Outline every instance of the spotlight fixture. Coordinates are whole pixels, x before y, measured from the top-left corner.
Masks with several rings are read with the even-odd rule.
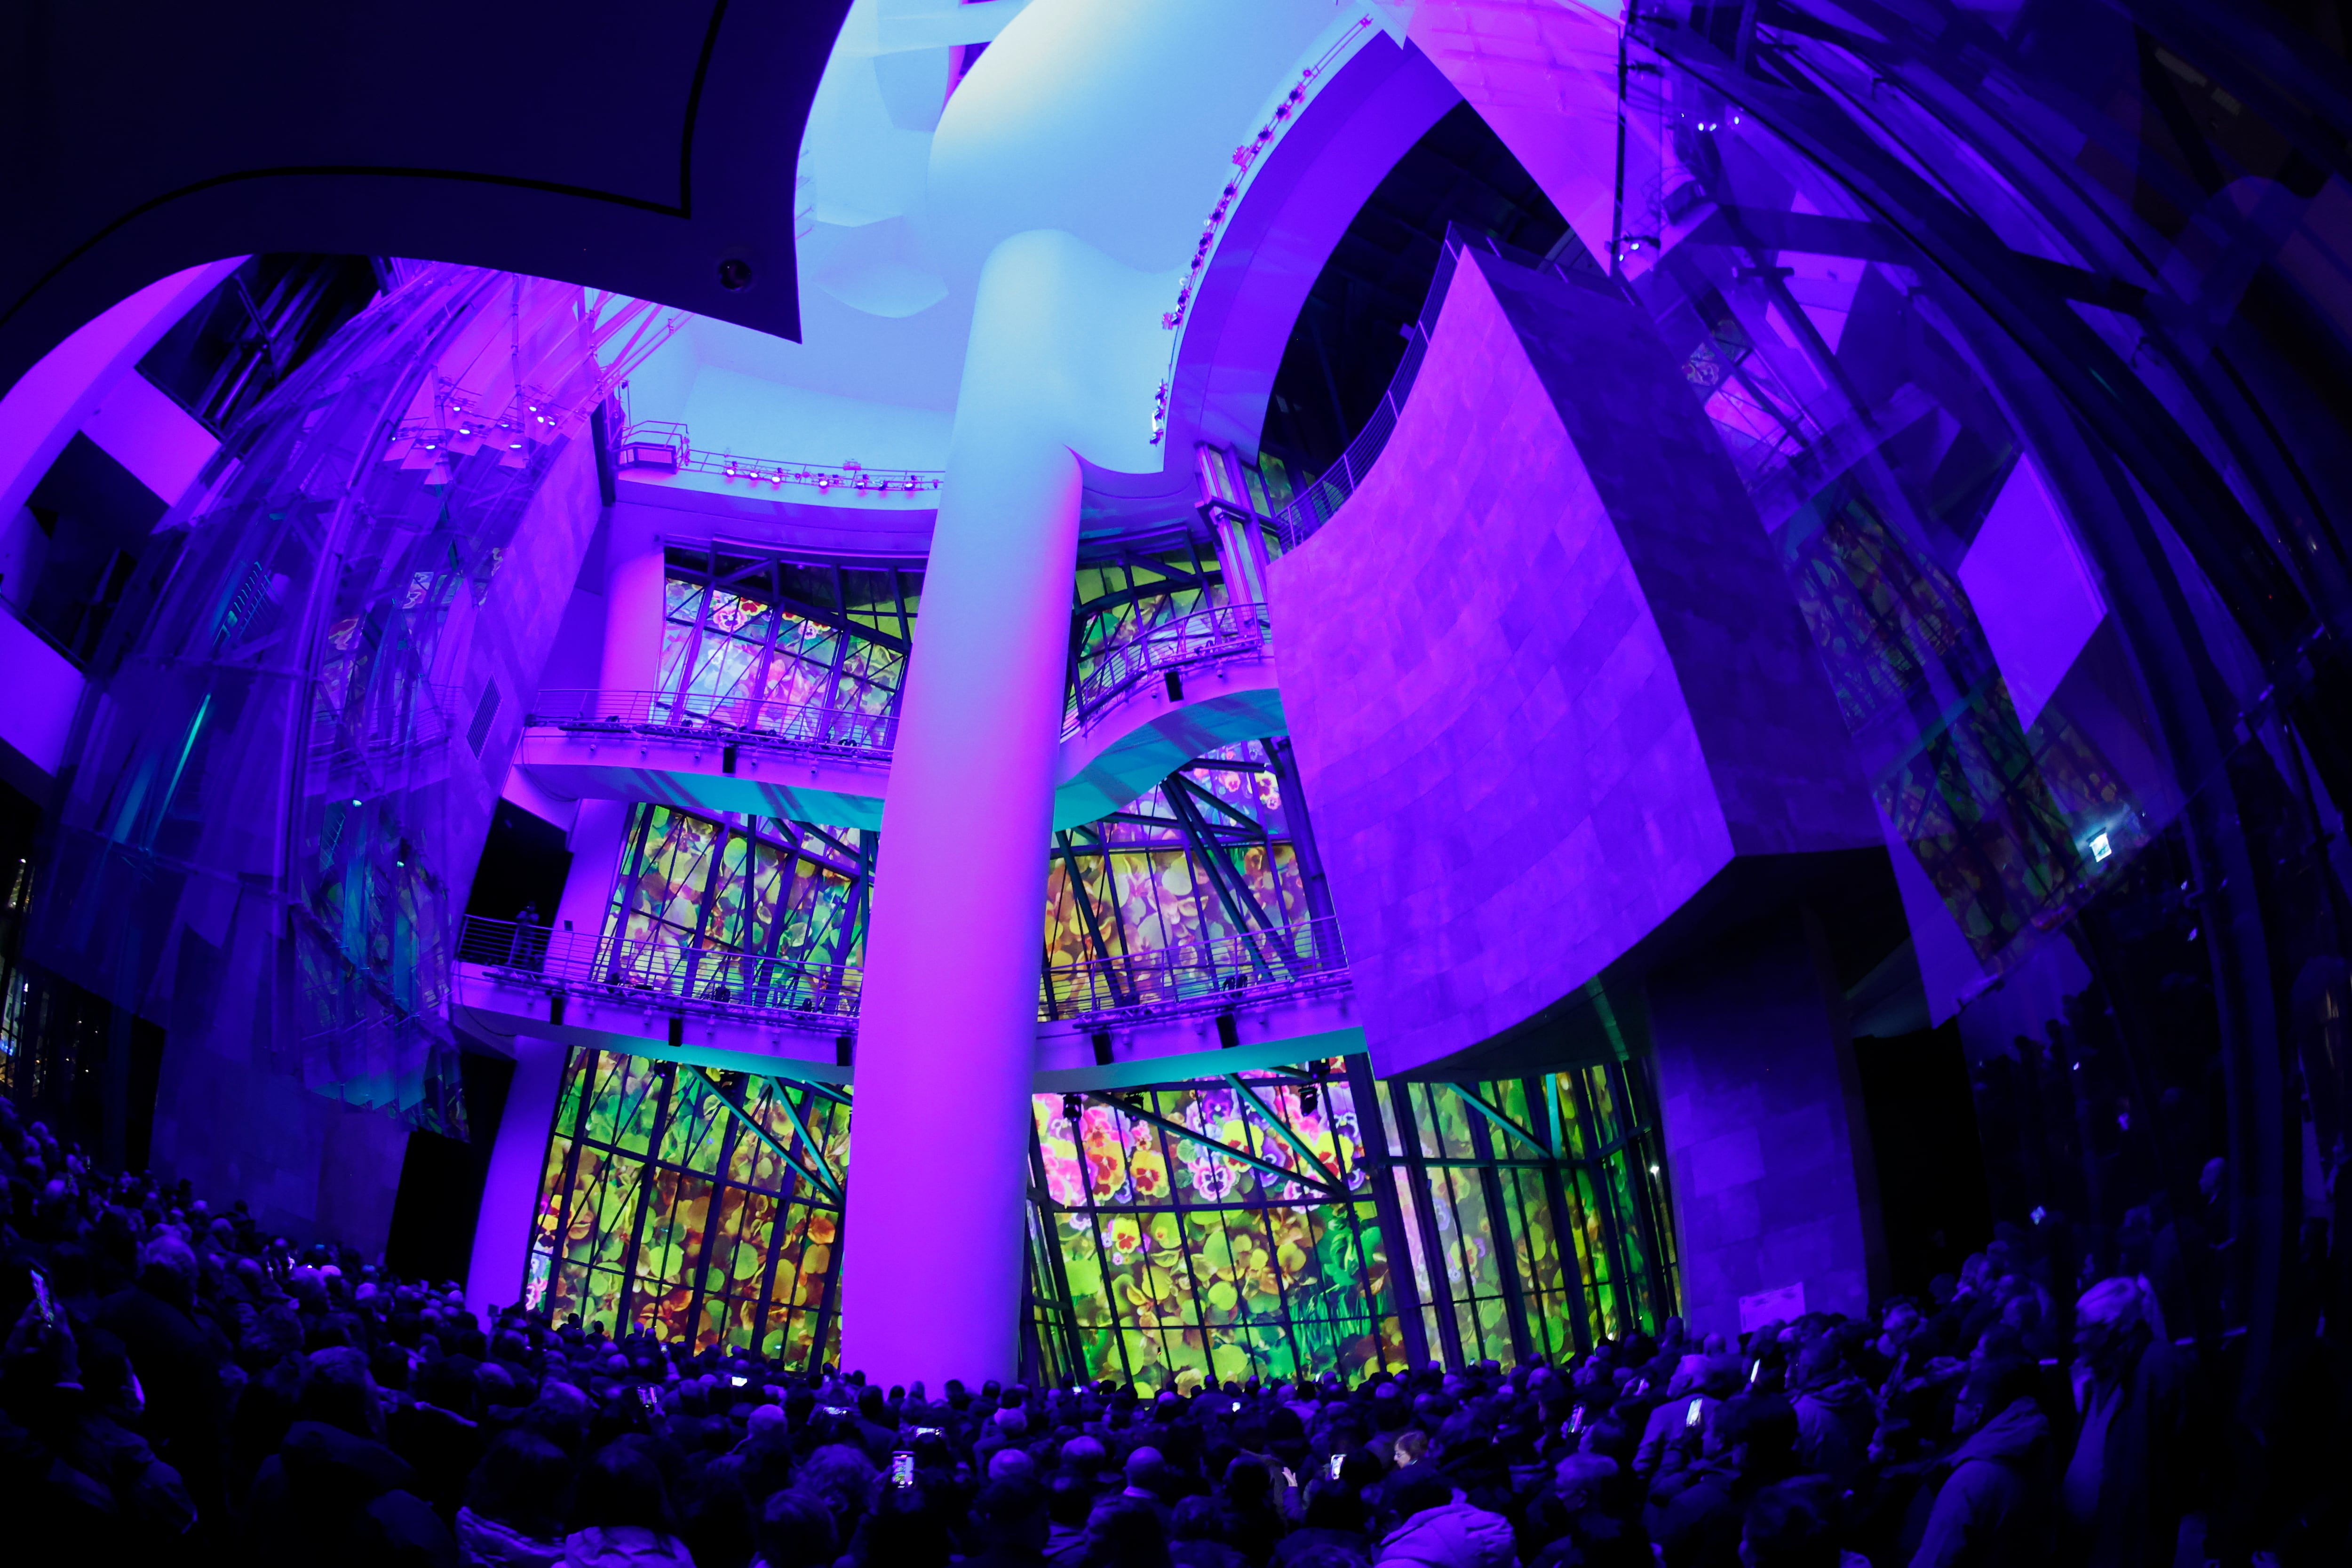
[[[1082,1116],[1084,1106],[1084,1097],[1073,1092],[1063,1096],[1063,1110],[1065,1118],[1076,1127]]]

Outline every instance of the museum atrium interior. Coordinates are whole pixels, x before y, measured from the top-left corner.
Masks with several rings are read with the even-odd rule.
[[[876,1375],[1146,1385],[1569,1358],[1678,1318],[1704,1333],[1928,1298],[1982,1253],[2032,1255],[2058,1309],[2105,1277],[2155,1274],[2174,1335],[2251,1411],[2308,1362],[2347,1257],[2330,1244],[2347,1144],[2352,780],[2352,93],[2337,7],[2181,0],[846,0],[542,16],[489,0],[467,37],[351,25],[265,0],[232,26],[191,10],[109,38],[109,4],[51,10],[44,46],[0,67],[19,142],[0,269],[0,1064],[8,1097],[104,1171],[144,1171],[410,1278],[460,1280],[467,1303]]]

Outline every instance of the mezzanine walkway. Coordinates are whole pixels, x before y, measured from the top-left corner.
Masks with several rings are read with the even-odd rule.
[[[534,700],[516,759],[536,786],[557,797],[650,801],[695,811],[747,813],[860,828],[879,828],[896,727],[895,714],[777,702],[756,696],[709,697],[673,692],[543,691]],[[1063,732],[1054,820],[1056,831],[1091,822],[1147,793],[1183,763],[1237,742],[1280,733],[1286,729],[1264,610],[1224,605],[1149,626],[1101,653],[1079,683]]]
[[[456,1021],[496,1039],[519,1033],[720,1068],[792,1074],[822,1081],[848,1082],[862,978],[856,965],[803,962],[614,936],[603,938],[468,917],[458,948],[452,1010]],[[1197,1071],[1224,1072],[1361,1048],[1337,924],[1326,919],[1049,970],[1041,974],[1036,1079],[1040,1090],[1061,1091],[1154,1081],[1192,1070],[1176,1058],[1206,1054]]]

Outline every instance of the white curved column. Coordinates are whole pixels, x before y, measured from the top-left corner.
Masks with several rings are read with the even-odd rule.
[[[1068,237],[1031,235],[1005,241],[984,268],[888,785],[873,914],[866,942],[843,1279],[844,1363],[890,1381],[1008,1376],[1014,1368],[1022,1277],[1029,1087],[1036,1029],[1045,879],[1058,751],[1081,489],[1079,463],[1062,437],[1062,392],[1050,367]]]

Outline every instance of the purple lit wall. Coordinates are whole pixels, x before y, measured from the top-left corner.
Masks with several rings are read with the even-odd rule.
[[[1272,591],[1284,692],[1379,1072],[1420,1069],[1496,1035],[1575,991],[1704,894],[1735,863],[1875,844],[1880,834],[1811,646],[1741,484],[1646,316],[1614,294],[1465,251],[1413,394],[1378,468],[1334,521],[1273,568]]]

